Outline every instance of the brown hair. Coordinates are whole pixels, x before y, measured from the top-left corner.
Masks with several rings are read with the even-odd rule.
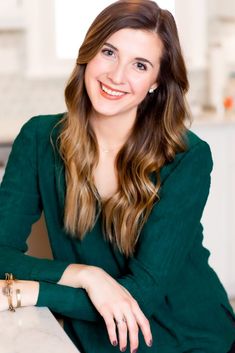
[[[185,99],[185,94],[188,89],[188,83],[185,65],[182,55],[175,20],[169,11],[161,9],[154,1],[146,0],[120,0],[105,8],[96,18],[90,27],[80,48],[76,64],[65,90],[65,98],[68,110],[61,122],[63,128],[58,138],[60,154],[65,164],[66,188],[64,215],[64,227],[68,233],[81,239],[92,229],[100,212],[102,216],[103,231],[106,238],[126,256],[132,256],[141,230],[148,217],[155,202],[159,200],[158,192],[161,184],[159,171],[164,164],[173,160],[176,153],[187,149],[184,137],[186,131],[185,120],[189,116]],[[117,31],[124,28],[141,29],[157,33],[163,44],[163,49],[157,81],[158,87],[153,94],[148,94],[138,107],[136,119],[130,137],[118,153],[115,162],[118,173],[118,191],[110,198],[102,201],[94,183],[93,171],[99,160],[99,155],[96,137],[89,123],[88,117],[92,107],[84,83],[84,76],[86,65],[98,52],[107,38]],[[155,182],[150,178],[151,174],[155,178]]]

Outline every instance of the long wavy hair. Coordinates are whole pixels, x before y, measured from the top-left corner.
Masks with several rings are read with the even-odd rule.
[[[64,228],[69,234],[82,240],[87,232],[91,231],[101,213],[104,237],[119,249],[126,257],[133,256],[136,244],[142,228],[148,217],[155,202],[159,202],[159,191],[161,185],[160,171],[163,166],[173,160],[177,152],[185,151],[187,147],[184,137],[187,128],[185,123],[190,117],[185,97],[189,85],[185,65],[180,46],[175,20],[169,11],[161,9],[154,1],[146,0],[121,0],[115,2],[106,8],[99,14],[91,25],[80,48],[76,63],[65,89],[65,99],[68,110],[60,121],[61,127],[57,142],[59,151],[65,166],[66,190],[64,210]],[[97,54],[107,39],[114,33],[122,28],[140,29],[157,33],[163,44],[163,51],[160,61],[160,67],[157,79],[158,87],[152,94],[147,94],[144,100],[138,106],[136,119],[129,138],[117,154],[115,162],[118,178],[118,189],[116,193],[107,199],[102,199],[99,194],[94,182],[93,172],[99,161],[98,143],[94,132],[89,122],[89,117],[92,107],[84,82],[84,75],[87,63]]]

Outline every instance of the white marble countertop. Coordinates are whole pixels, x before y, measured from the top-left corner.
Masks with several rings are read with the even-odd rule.
[[[224,115],[206,112],[205,112],[193,118],[193,126],[206,127],[212,127],[216,128],[227,127],[234,127],[235,125],[235,113],[231,114],[226,114]]]
[[[48,308],[28,307],[17,309],[15,313],[10,312],[8,311],[0,312],[0,353],[75,353],[79,353],[78,349],[74,345]]]

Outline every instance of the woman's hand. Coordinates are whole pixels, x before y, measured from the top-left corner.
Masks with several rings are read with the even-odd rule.
[[[13,281],[12,288],[13,289],[12,298],[13,307],[16,307],[17,303],[16,294],[16,289],[20,289],[21,297],[21,306],[31,306],[36,305],[37,300],[39,292],[39,283],[35,281],[34,281],[15,280],[17,281]],[[0,280],[0,311],[3,311],[8,310],[8,300],[7,296],[3,294],[2,290],[6,285],[6,281],[4,280]]]
[[[152,336],[149,322],[141,310],[137,302],[126,289],[101,268],[93,266],[90,266],[82,272],[83,276],[82,280],[83,286],[90,298],[92,302],[103,318],[106,324],[110,341],[113,345],[117,344],[116,326],[117,324],[118,331],[120,350],[125,351],[127,344],[127,330],[129,334],[131,352],[135,352],[137,350],[139,343],[138,337],[139,327],[142,330],[146,344],[151,347],[152,341]]]

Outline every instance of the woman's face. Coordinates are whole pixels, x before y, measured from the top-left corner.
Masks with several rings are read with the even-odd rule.
[[[108,38],[103,46],[96,55],[87,65],[85,73],[85,86],[93,107],[94,112],[104,116],[108,116],[132,114],[136,117],[137,108],[140,103],[148,93],[150,88],[156,88],[157,84],[156,80],[160,65],[160,59],[163,47],[160,38],[156,33],[147,31],[125,28],[116,32]]]

